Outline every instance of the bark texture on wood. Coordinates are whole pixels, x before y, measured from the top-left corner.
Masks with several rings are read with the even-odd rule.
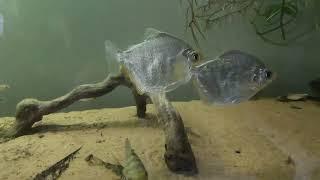
[[[179,173],[193,175],[198,173],[198,169],[197,167],[195,158],[184,127],[183,122],[179,114],[173,109],[172,111],[173,117],[173,121],[168,122],[164,129],[166,138],[165,139],[166,144],[165,145],[165,150],[166,150],[164,155],[165,161],[167,165],[170,170]]]
[[[157,97],[152,97],[153,102],[156,107],[158,112],[158,116],[164,126],[165,140],[165,152],[164,156],[166,164],[171,171],[182,174],[191,175],[197,174],[198,170],[193,152],[187,136],[183,122],[179,114],[172,105],[167,99],[164,94]]]
[[[134,97],[137,108],[136,107],[137,112],[137,116],[143,118],[141,117],[145,117],[146,113],[147,98],[149,98],[145,95],[142,95],[138,94],[137,90],[132,86],[132,93]]]

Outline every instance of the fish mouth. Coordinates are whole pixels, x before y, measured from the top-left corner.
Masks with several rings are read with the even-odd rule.
[[[253,92],[254,90],[256,94],[257,93],[263,89],[267,86],[277,78],[277,73],[272,72],[272,76],[265,80],[260,82],[258,84],[254,85],[253,83],[251,87],[250,85],[250,88]]]
[[[265,81],[264,83],[260,83],[259,85],[259,89],[257,86],[255,89],[258,93],[260,91],[270,84],[272,83],[270,82],[273,82],[277,77],[277,73],[273,72],[272,71],[272,76]]]

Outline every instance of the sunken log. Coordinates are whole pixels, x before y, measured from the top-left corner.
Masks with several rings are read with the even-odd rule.
[[[17,104],[16,111],[15,121],[13,125],[10,129],[3,130],[0,133],[0,137],[5,138],[12,138],[28,134],[32,131],[32,126],[37,122],[42,120],[43,116],[56,112],[82,99],[95,98],[106,94],[110,92],[120,85],[130,88],[134,97],[137,109],[137,116],[143,118],[146,114],[147,95],[140,95],[131,81],[122,73],[119,74],[114,76],[110,75],[103,81],[93,84],[86,84],[78,86],[65,95],[49,101],[42,101],[35,99],[25,99]],[[177,173],[190,174],[195,174],[198,172],[195,159],[185,131],[183,122],[179,114],[175,110],[171,104],[166,100],[165,106],[166,104],[165,110],[160,106],[158,106],[159,117],[164,123],[165,142],[166,142],[164,155],[166,164],[170,170]]]

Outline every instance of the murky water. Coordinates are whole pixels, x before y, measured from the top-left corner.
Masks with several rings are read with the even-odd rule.
[[[81,84],[98,82],[106,77],[108,73],[104,47],[104,42],[107,38],[124,48],[141,40],[145,27],[153,27],[176,35],[193,44],[190,33],[185,32],[185,26],[184,11],[181,7],[178,0],[140,0],[126,1],[118,0],[98,1],[76,0],[63,1],[35,0],[0,0],[0,13],[1,17],[0,24],[0,84],[9,84],[12,88],[0,94],[4,100],[0,102],[0,116],[14,115],[15,105],[23,98],[30,97],[46,100],[60,96],[66,93],[74,87]],[[201,45],[206,56],[214,57],[227,50],[234,49],[243,50],[254,54],[262,59],[278,73],[278,79],[264,91],[264,95],[276,95],[288,93],[309,92],[308,82],[319,75],[320,63],[318,53],[320,42],[320,33],[313,33],[302,42],[285,47],[274,46],[266,43],[256,36],[248,22],[240,18],[237,18],[230,23],[225,23],[208,32],[206,41],[201,41]],[[133,105],[133,99],[130,92],[125,88],[118,88],[117,90],[94,101],[76,103],[67,109],[86,109],[106,107],[118,107]],[[198,99],[196,92],[187,85],[171,93],[170,97],[174,100],[185,100]]]
[[[110,40],[123,49],[142,40],[145,29],[150,27],[173,34],[196,47],[191,34],[185,31],[185,12],[178,0],[94,0],[0,0],[0,116],[14,116],[16,104],[25,98],[35,98],[41,100],[49,100],[64,95],[78,85],[102,81],[108,74],[108,66],[104,44],[105,40]],[[221,106],[207,106],[197,101],[174,103],[186,126],[192,130],[199,131],[200,136],[188,136],[199,165],[199,175],[188,179],[277,179],[317,179],[320,173],[319,166],[319,151],[320,146],[318,126],[319,104],[312,101],[288,103],[279,102],[274,99],[261,99],[226,108]],[[65,175],[65,179],[72,177],[90,178],[107,177],[112,172],[89,170],[83,160],[88,152],[96,152],[102,155],[119,151],[122,138],[129,137],[144,161],[152,177],[171,179],[185,179],[187,178],[170,172],[163,161],[164,141],[163,131],[154,127],[135,127],[125,123],[133,121],[140,123],[141,119],[135,117],[135,107],[64,113],[46,116],[38,127],[43,128],[42,136],[36,132],[32,135],[19,137],[0,146],[0,169],[9,169],[0,174],[0,178],[21,177],[25,178],[35,174],[60,158],[65,151],[76,145],[84,145],[84,150],[76,160],[81,166],[70,166],[71,173]],[[313,93],[307,83],[320,76],[320,60],[319,56],[320,38],[319,29],[305,36],[297,42],[286,46],[276,46],[265,42],[257,36],[251,24],[243,17],[239,16],[216,26],[206,33],[206,40],[200,40],[201,50],[205,57],[213,58],[228,50],[234,49],[251,53],[258,57],[277,74],[277,79],[261,92],[261,96],[277,96],[289,93]],[[128,106],[134,105],[134,99],[130,91],[123,86],[108,94],[95,100],[77,102],[62,111]],[[200,98],[190,82],[168,94],[171,101],[186,101]],[[301,24],[299,31],[310,25],[310,16],[316,16],[320,23],[320,11],[314,12],[309,11],[306,17],[300,17],[305,23]],[[5,129],[7,120],[15,118],[1,118],[0,123],[0,130]],[[149,104],[147,113],[155,114],[154,107]],[[95,126],[99,121],[108,124],[100,128]],[[320,3],[316,2],[313,6],[320,7]],[[85,127],[86,123],[95,125]]]

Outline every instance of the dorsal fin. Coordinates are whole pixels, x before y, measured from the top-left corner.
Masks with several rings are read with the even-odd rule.
[[[113,74],[115,74],[114,75],[119,73],[120,66],[119,62],[120,60],[118,55],[121,53],[121,50],[114,45],[110,40],[106,40],[105,43],[105,49],[106,55],[107,67],[108,73]]]
[[[146,28],[144,35],[144,40],[148,40],[159,37],[167,36],[174,37],[174,36],[169,34],[165,32],[160,31],[154,28]]]
[[[146,28],[144,35],[144,39],[148,40],[146,39],[151,39],[157,37],[163,33],[165,32],[162,32],[156,29],[152,28]]]

